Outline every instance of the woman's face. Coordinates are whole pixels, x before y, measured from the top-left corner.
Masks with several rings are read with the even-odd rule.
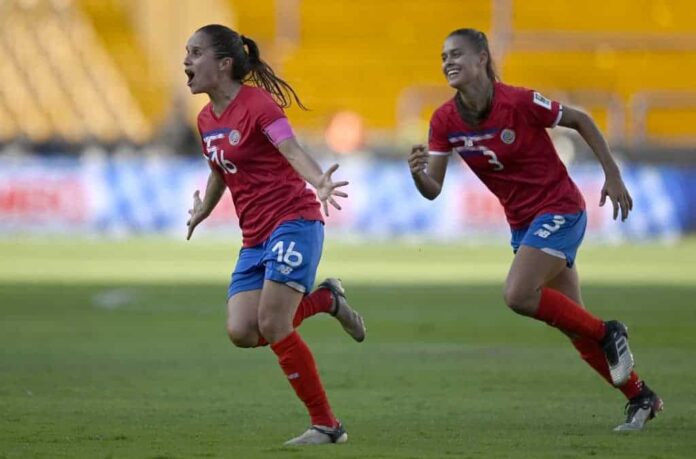
[[[224,76],[224,71],[227,66],[224,61],[230,58],[218,59],[215,54],[215,50],[209,45],[209,40],[205,33],[197,32],[188,39],[186,47],[186,56],[183,63],[185,68],[184,70],[188,78],[187,86],[189,87],[192,94],[207,93],[217,88]]]
[[[445,40],[441,56],[442,60],[442,70],[450,86],[458,89],[462,89],[472,82],[482,77],[486,77],[486,71],[487,53],[483,52],[476,52],[466,38],[458,35],[452,35]]]

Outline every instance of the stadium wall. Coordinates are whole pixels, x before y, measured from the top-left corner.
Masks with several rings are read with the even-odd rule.
[[[71,235],[124,236],[160,234],[183,238],[193,190],[205,190],[208,169],[203,160],[167,157],[159,155],[117,157],[89,153],[80,157],[0,157],[0,235]],[[501,208],[497,201],[469,170],[458,163],[450,166],[442,196],[432,202],[420,197],[414,188],[405,162],[364,157],[343,158],[337,177],[350,180],[349,199],[343,201],[343,212],[334,211],[327,223],[333,237],[382,239],[400,237],[419,237],[431,239],[461,239],[475,241],[507,239],[508,231]],[[583,192],[588,205],[589,227],[587,239],[591,241],[616,242],[660,239],[671,242],[687,233],[696,232],[696,168],[623,164],[624,175],[635,202],[634,212],[625,224],[611,220],[611,204],[601,208],[597,206],[603,181],[601,171],[595,166],[571,166],[571,174]],[[231,199],[227,194],[210,218],[199,227],[199,234],[238,237],[237,221]]]

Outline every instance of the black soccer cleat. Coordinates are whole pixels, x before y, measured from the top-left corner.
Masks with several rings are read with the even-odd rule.
[[[603,349],[608,364],[613,385],[617,387],[623,386],[629,378],[634,366],[634,359],[628,344],[628,331],[626,326],[620,322],[614,320],[605,322],[605,326],[606,330],[605,335],[600,344]]]
[[[625,407],[626,419],[625,423],[621,424],[614,428],[614,431],[621,432],[625,432],[638,431],[642,430],[647,422],[655,417],[664,407],[663,402],[657,395],[644,384],[641,394],[629,400]]]

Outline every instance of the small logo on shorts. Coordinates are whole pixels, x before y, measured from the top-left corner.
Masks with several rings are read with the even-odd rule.
[[[278,267],[278,271],[285,275],[288,275],[293,272],[293,268],[289,266],[285,265],[281,265],[279,266]]]
[[[546,223],[541,226],[544,227],[539,229],[533,233],[535,235],[545,239],[549,237],[553,233],[559,230],[566,222],[565,218],[561,215],[554,215],[552,222],[553,224]]]
[[[228,140],[231,145],[236,145],[240,142],[241,138],[241,133],[237,130],[233,130],[229,133],[228,138]]]
[[[512,144],[515,140],[516,136],[514,131],[510,129],[503,129],[500,136],[501,140],[506,144]]]

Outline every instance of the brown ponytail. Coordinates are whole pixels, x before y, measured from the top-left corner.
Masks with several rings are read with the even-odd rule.
[[[248,51],[248,58],[250,71],[243,79],[243,81],[250,81],[255,85],[263,88],[274,96],[281,107],[287,107],[291,105],[291,96],[294,98],[299,107],[306,110],[293,88],[285,81],[276,75],[273,69],[264,61],[260,57],[260,52],[256,43],[251,39],[242,35],[241,39]]]
[[[256,86],[261,87],[270,93],[281,107],[285,108],[290,107],[293,98],[301,109],[307,109],[302,103],[293,88],[286,82],[275,74],[273,70],[266,62],[261,59],[258,45],[251,39],[242,35],[223,25],[211,24],[200,28],[197,32],[205,33],[209,38],[211,47],[215,50],[216,55],[219,59],[227,57],[233,58],[232,79],[241,82],[250,82]]]

